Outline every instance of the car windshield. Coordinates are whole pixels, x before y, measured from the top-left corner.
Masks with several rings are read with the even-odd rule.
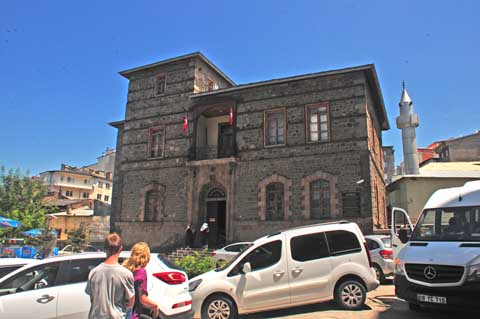
[[[411,240],[418,241],[467,241],[480,242],[480,205],[473,207],[465,207],[443,208],[425,210],[418,221],[412,236]]]
[[[384,237],[382,238],[381,239],[381,240],[383,243],[386,249],[387,248],[392,248],[391,239],[390,237]]]
[[[245,251],[250,247],[254,244],[253,243],[249,243],[251,244],[248,244],[243,248],[239,254],[238,254],[224,265],[214,270],[218,272],[221,271],[222,271],[226,269],[231,265],[238,259],[242,256],[243,256]]]

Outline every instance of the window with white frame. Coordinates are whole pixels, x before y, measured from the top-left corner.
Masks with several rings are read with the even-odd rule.
[[[264,122],[265,128],[265,145],[269,146],[278,145],[284,145],[285,143],[286,130],[285,119],[285,109],[279,109],[277,110],[265,111],[264,118],[265,124]]]
[[[307,134],[307,138],[308,142],[324,142],[330,140],[330,134],[329,111],[329,107],[327,103],[320,103],[316,104],[306,105]]]
[[[166,75],[164,74],[160,74],[155,77],[155,95],[161,95],[165,94],[166,88]]]
[[[162,158],[164,155],[165,132],[165,127],[155,127],[150,129],[149,150],[149,158]]]

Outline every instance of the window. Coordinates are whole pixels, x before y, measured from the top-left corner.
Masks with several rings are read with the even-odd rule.
[[[358,192],[346,192],[342,193],[342,200],[343,212],[344,216],[349,217],[353,217],[360,216],[361,211],[360,198],[360,193]]]
[[[64,179],[64,176],[61,176],[60,178],[60,182],[61,180],[63,183]]]
[[[324,233],[315,233],[313,234],[303,235],[301,236],[293,237],[290,242],[292,258],[297,261],[303,262],[313,260],[324,258],[329,256],[329,252]]]
[[[329,218],[331,213],[330,202],[330,183],[326,180],[320,179],[310,183],[310,219],[320,219]]]
[[[104,201],[107,202],[109,201],[109,196],[108,195],[104,195]]]
[[[89,194],[87,192],[83,192],[82,197],[83,198],[89,198]]]
[[[72,197],[73,196],[73,192],[68,190],[66,191],[65,192],[65,196]]]
[[[381,248],[380,247],[378,243],[376,241],[366,238],[366,243],[369,250],[373,250]]]
[[[98,185],[98,187],[101,188],[103,188],[104,185],[102,181],[101,183],[99,180]]]
[[[105,186],[106,189],[110,189],[111,187],[110,183],[106,183]]]
[[[361,247],[359,242],[355,234],[347,231],[340,230],[338,231],[334,231],[326,232],[326,235],[331,255],[341,255],[359,252],[361,251]]]
[[[163,127],[155,127],[157,128],[152,128],[150,129],[149,150],[149,157],[152,158],[159,158],[163,157],[164,153],[165,131]]]
[[[266,220],[276,221],[277,220],[284,220],[284,185],[281,183],[272,183],[266,186]]]
[[[60,263],[52,263],[46,264],[25,270],[10,278],[3,283],[0,287],[0,294],[2,295],[15,293],[32,290],[40,289],[55,286]]]
[[[88,279],[89,272],[103,261],[103,259],[97,259],[88,259],[72,260],[70,264],[69,269],[67,283],[71,284],[76,283],[86,282]]]
[[[70,177],[67,177],[67,182],[72,183],[74,182],[74,178]]]
[[[86,185],[90,184],[89,183],[88,179],[84,179],[84,184]]]
[[[329,113],[328,104],[322,103],[318,104],[307,105],[306,109],[307,123],[307,142],[317,142],[319,141],[324,142],[330,140],[329,117]]]
[[[166,88],[166,75],[164,74],[159,74],[161,75],[157,75],[155,79],[155,95],[161,95],[165,94]]]
[[[230,252],[241,252],[245,247],[249,245],[250,244],[233,244],[235,245],[230,245],[224,248],[225,251]]]
[[[12,266],[2,267],[0,269],[0,278],[1,278],[6,275],[9,274],[14,271],[22,267],[22,265],[16,265]]]
[[[101,200],[102,199],[102,195],[101,194],[97,194],[97,200]]]
[[[160,198],[161,196],[159,191],[157,190],[151,190],[147,192],[145,200],[144,219],[145,222],[150,222],[157,221],[159,215],[160,205]]]
[[[250,262],[252,271],[256,271],[262,269],[272,266],[280,261],[281,255],[282,245],[282,241],[278,240],[263,245],[258,247],[252,251],[246,256],[243,259],[238,265],[238,266],[242,265],[247,262]]]
[[[283,108],[282,110],[268,111],[265,112],[265,145],[271,146],[274,145],[285,145],[285,111]]]

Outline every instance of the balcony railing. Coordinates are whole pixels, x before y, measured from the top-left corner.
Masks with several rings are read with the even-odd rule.
[[[236,156],[236,153],[234,147],[224,148],[220,148],[216,145],[212,146],[199,146],[190,148],[189,157],[190,160],[201,160],[216,159]]]

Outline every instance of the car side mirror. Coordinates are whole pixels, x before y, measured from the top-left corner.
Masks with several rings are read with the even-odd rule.
[[[400,228],[402,229],[399,229],[398,234],[400,241],[404,244],[408,242],[409,240],[408,229],[404,228]]]
[[[251,266],[250,262],[245,262],[247,263],[243,264],[242,269],[243,274],[247,274],[247,273],[251,272]]]

